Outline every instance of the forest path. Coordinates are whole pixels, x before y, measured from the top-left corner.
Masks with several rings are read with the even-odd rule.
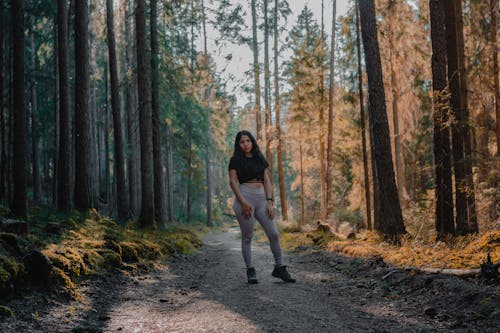
[[[335,255],[328,257],[305,253],[301,255],[286,254],[285,259],[289,264],[292,275],[297,278],[297,284],[284,283],[270,275],[274,261],[268,244],[254,244],[252,248],[259,284],[253,285],[246,284],[246,273],[241,254],[239,230],[236,226],[225,232],[215,232],[205,236],[203,248],[192,256],[181,260],[170,261],[167,270],[139,281],[135,288],[127,288],[124,293],[120,294],[107,314],[108,320],[103,328],[104,332],[425,332],[437,331],[444,324],[425,320],[423,310],[411,307],[405,312],[394,308],[394,304],[372,288],[373,283],[363,277],[359,279],[345,274],[335,266],[350,265],[349,259]]]
[[[358,259],[308,248],[298,253],[285,253],[284,258],[297,282],[290,284],[272,277],[273,259],[268,243],[253,242],[252,250],[259,284],[253,285],[246,284],[246,272],[242,259],[238,226],[224,232],[216,231],[205,236],[203,246],[191,255],[168,259],[157,269],[134,276],[112,274],[100,279],[91,279],[80,284],[80,291],[84,298],[83,302],[61,302],[37,293],[12,301],[9,305],[16,311],[17,317],[0,323],[0,332],[7,333],[28,332],[32,333],[53,332],[97,333],[106,332],[146,333],[159,332],[302,332],[500,332],[500,289],[497,285],[474,279],[467,280],[451,276],[418,274],[392,268],[379,259]]]

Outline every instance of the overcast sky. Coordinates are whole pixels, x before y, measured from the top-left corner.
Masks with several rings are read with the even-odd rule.
[[[212,28],[207,27],[208,37],[208,47],[217,64],[217,71],[222,72],[222,76],[227,83],[229,92],[234,93],[237,98],[237,105],[242,108],[249,100],[249,96],[241,90],[241,86],[252,82],[245,76],[245,72],[249,70],[253,61],[253,55],[251,49],[247,46],[240,46],[228,44],[225,47],[217,49],[215,45],[217,34]],[[286,30],[281,36],[282,41],[297,21],[297,17],[306,5],[313,13],[315,20],[321,25],[321,0],[288,0],[292,13],[288,18]],[[324,0],[324,17],[325,31],[329,36],[331,33],[332,9],[333,4],[333,0]],[[241,3],[247,14],[247,35],[251,36],[251,10],[249,4],[250,0],[234,0],[234,3]],[[337,17],[345,14],[351,1],[347,0],[337,0]],[[280,63],[286,58],[290,58],[290,53],[283,53],[279,61]],[[264,55],[262,47],[259,54],[259,61],[262,62]],[[270,37],[270,56],[272,60],[272,51],[273,41]],[[272,10],[275,1],[269,0],[269,10]],[[232,54],[232,59],[228,61],[225,56]],[[262,42],[264,36],[260,35],[259,42]],[[271,63],[271,71],[274,65]]]

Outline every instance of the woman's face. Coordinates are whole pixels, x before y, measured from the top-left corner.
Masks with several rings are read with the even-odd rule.
[[[245,154],[250,153],[252,149],[252,142],[248,136],[246,135],[242,135],[239,142],[239,145],[242,150]]]

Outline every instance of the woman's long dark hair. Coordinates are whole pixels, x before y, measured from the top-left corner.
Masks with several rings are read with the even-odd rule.
[[[233,156],[241,158],[245,158],[245,155],[239,144],[240,141],[242,136],[244,135],[248,136],[252,143],[252,148],[251,152],[253,156],[257,156],[263,163],[266,166],[267,162],[260,149],[255,138],[254,137],[250,132],[246,130],[243,130],[238,132],[235,139]]]

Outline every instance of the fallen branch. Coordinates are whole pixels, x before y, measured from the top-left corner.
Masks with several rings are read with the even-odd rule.
[[[472,276],[476,276],[480,274],[481,273],[481,269],[446,269],[426,267],[405,267],[404,270],[411,271],[415,271],[420,273],[431,274],[441,274],[458,276],[465,277]]]

